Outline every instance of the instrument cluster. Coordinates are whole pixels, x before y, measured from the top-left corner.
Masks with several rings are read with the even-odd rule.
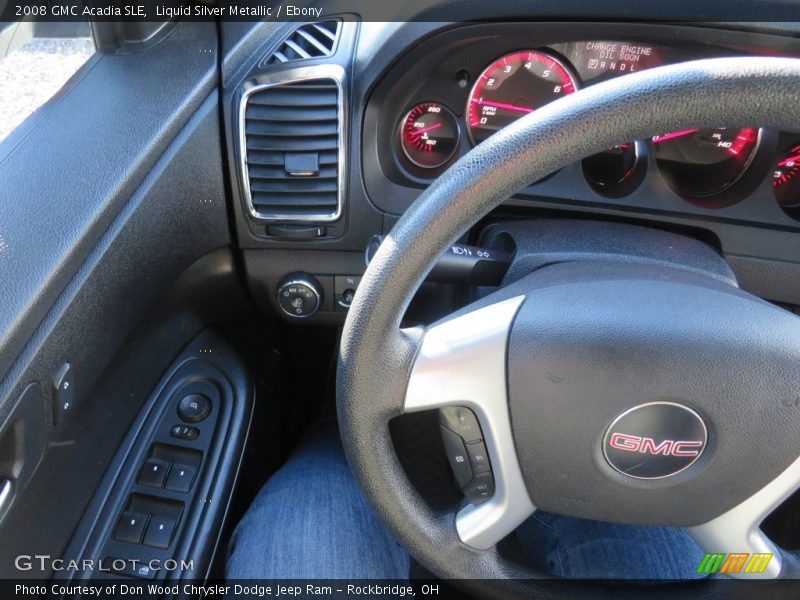
[[[433,180],[464,154],[513,122],[551,102],[602,81],[652,67],[699,58],[686,51],[660,45],[604,40],[584,40],[518,48],[500,53],[478,67],[458,69],[451,82],[435,82],[427,95],[422,85],[393,116],[393,162],[400,174],[417,186]],[[644,182],[649,170],[656,170],[661,181],[683,201],[704,209],[719,209],[739,203],[771,177],[774,200],[791,219],[800,219],[800,137],[762,129],[756,122],[739,127],[698,128],[668,131],[644,140],[633,140],[584,159],[576,171],[599,197],[615,199],[630,197]],[[447,85],[461,89],[462,93],[441,92]],[[554,174],[532,184],[530,193]]]

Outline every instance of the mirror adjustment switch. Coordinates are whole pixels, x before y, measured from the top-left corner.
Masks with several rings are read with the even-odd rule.
[[[195,468],[191,466],[179,464],[173,464],[166,482],[166,489],[172,491],[184,493],[188,492],[191,487],[195,473]]]
[[[202,394],[190,394],[180,400],[177,411],[178,415],[184,422],[191,423],[196,423],[205,419],[209,414],[211,410],[211,402],[209,398]]]
[[[163,487],[166,476],[169,469],[169,463],[165,461],[157,459],[148,459],[143,466],[138,477],[138,483],[149,486],[159,488]]]
[[[200,433],[196,427],[185,425],[177,424],[171,427],[170,432],[170,436],[183,440],[192,441],[198,438]]]
[[[116,528],[114,535],[114,539],[124,542],[135,544],[140,544],[148,516],[144,514],[130,511],[125,511],[121,516]]]
[[[147,546],[166,549],[170,545],[175,529],[176,524],[173,520],[161,517],[151,517],[151,519],[144,537],[143,544]]]
[[[494,493],[494,483],[492,473],[482,473],[476,475],[468,485],[464,489],[465,495],[472,503],[477,504],[484,502],[490,498]]]
[[[473,442],[466,445],[469,461],[474,474],[491,472],[491,469],[489,459],[484,442]]]
[[[440,425],[461,436],[467,444],[482,440],[482,434],[476,417],[470,409],[456,406],[451,406],[440,409],[439,418]]]
[[[466,450],[462,439],[460,436],[446,428],[442,427],[442,434],[446,453],[457,482],[462,489],[472,480],[473,476]]]

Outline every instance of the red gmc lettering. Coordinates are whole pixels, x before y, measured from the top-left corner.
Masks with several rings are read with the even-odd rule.
[[[610,447],[620,450],[655,455],[661,454],[666,456],[691,457],[698,456],[703,445],[703,441],[688,441],[682,440],[678,441],[668,440],[663,440],[658,446],[652,438],[631,435],[620,433],[613,433],[609,442]]]
[[[693,457],[698,455],[703,446],[703,442],[697,441],[677,441],[673,443],[672,455],[677,456]],[[696,450],[692,450],[689,448],[697,448]]]

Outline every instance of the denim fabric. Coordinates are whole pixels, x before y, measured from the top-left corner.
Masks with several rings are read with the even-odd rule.
[[[263,487],[234,532],[227,567],[227,579],[407,579],[410,567],[409,557],[379,523],[358,489],[345,459],[335,427],[322,427],[308,435],[298,450],[289,460]]]
[[[556,515],[542,511],[538,511],[518,528],[516,534],[522,547],[547,571],[554,576],[575,579],[585,578],[636,579],[660,580],[665,579],[693,579],[707,576],[697,574],[696,569],[705,554],[685,531],[679,528],[625,525],[601,522]]]
[[[321,427],[308,436],[294,455],[265,485],[234,532],[227,567],[228,579],[405,579],[409,577],[410,558],[379,523],[360,493],[350,472],[335,427]],[[533,561],[558,578],[686,579],[699,577],[695,571],[704,554],[682,529],[612,524],[560,516],[538,511],[517,530],[518,541]]]

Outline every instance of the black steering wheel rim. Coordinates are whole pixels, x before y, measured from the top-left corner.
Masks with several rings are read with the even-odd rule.
[[[487,213],[529,183],[583,157],[632,139],[643,139],[662,132],[693,127],[743,126],[755,123],[764,127],[791,132],[800,125],[800,60],[782,59],[737,58],[706,60],[649,70],[598,84],[550,104],[502,130],[467,154],[430,186],[400,219],[368,267],[349,313],[342,338],[337,387],[338,414],[344,446],[350,465],[368,501],[386,526],[418,561],[437,575],[450,579],[473,580],[467,586],[486,597],[508,597],[531,593],[540,574],[504,560],[495,549],[477,550],[460,542],[450,514],[436,513],[418,496],[398,464],[389,436],[388,422],[403,412],[405,392],[422,332],[417,330],[400,330],[400,321],[413,295],[441,252]],[[541,583],[535,590],[546,597],[547,583]],[[677,597],[686,597],[687,589],[675,590]]]

